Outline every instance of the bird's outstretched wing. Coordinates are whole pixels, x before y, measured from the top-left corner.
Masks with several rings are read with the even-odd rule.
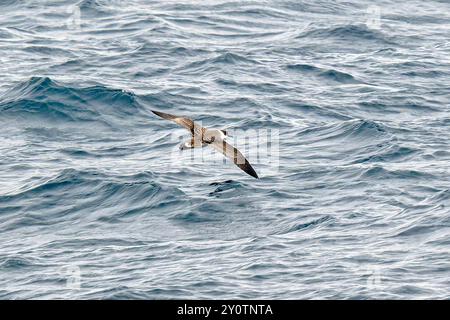
[[[218,139],[209,144],[224,155],[229,158],[242,170],[255,178],[259,178],[257,174],[251,165],[238,149],[229,144],[224,140]]]
[[[180,125],[185,128],[191,132],[191,134],[194,134],[194,130],[198,127],[198,129],[202,127],[196,124],[190,119],[185,117],[181,117],[159,111],[151,110],[153,113],[165,119],[170,120]]]

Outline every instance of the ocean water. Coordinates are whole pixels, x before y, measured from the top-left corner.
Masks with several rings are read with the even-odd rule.
[[[2,0],[0,6],[0,299],[167,299],[188,298],[225,299],[450,299],[450,4],[446,1],[297,0],[237,1],[51,0]],[[192,163],[189,152],[178,151],[179,136],[189,136],[183,129],[150,113],[152,109],[191,117],[204,125],[256,133],[270,132],[274,151],[251,162],[261,179],[253,179],[232,164],[210,156]],[[250,138],[243,152],[247,155],[264,146],[260,140]]]

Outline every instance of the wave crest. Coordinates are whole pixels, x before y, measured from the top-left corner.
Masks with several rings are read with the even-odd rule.
[[[120,121],[119,125],[125,125],[129,121],[137,120],[145,111],[135,94],[121,90],[108,88],[103,86],[96,86],[80,88],[68,86],[57,82],[47,77],[33,77],[27,81],[19,84],[1,95],[0,96],[0,110],[3,116],[13,116],[18,120],[25,120],[38,117],[42,119],[57,121],[78,121],[101,122],[110,126],[116,127]],[[121,121],[122,119],[126,119],[127,121]]]

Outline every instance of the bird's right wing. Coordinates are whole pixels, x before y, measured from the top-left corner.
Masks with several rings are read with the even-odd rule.
[[[238,149],[229,144],[225,140],[220,139],[213,141],[210,145],[220,152],[228,158],[230,159],[242,170],[255,178],[259,178],[257,174],[251,165]]]
[[[191,134],[194,134],[194,130],[195,131],[201,130],[201,126],[195,123],[191,119],[184,117],[180,117],[170,114],[158,111],[152,110],[151,111],[162,118],[172,121],[180,125],[185,128],[191,132]]]

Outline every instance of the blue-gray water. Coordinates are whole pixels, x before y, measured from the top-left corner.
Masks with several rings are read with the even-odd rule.
[[[305,1],[182,1],[106,0],[60,1],[2,0],[0,6],[0,299],[80,298],[85,299],[128,298],[278,298],[289,299],[450,298],[450,129],[450,4],[445,1]],[[150,108],[190,116],[206,125],[239,129],[270,129],[279,131],[279,167],[268,171],[263,164],[253,164],[261,179],[252,179],[230,163],[188,165],[170,162],[172,149],[178,143],[171,138],[176,125],[152,115]]]

